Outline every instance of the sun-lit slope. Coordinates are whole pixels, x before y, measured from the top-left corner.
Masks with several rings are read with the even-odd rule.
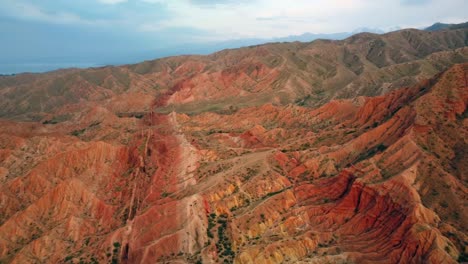
[[[462,29],[431,32],[415,30],[403,30],[381,35],[362,33],[341,41],[318,40],[308,43],[275,43],[222,51],[206,56],[182,56],[166,58],[127,66],[63,70],[42,74],[24,74],[0,77],[0,118],[43,121],[56,112],[70,112],[72,107],[79,109],[98,104],[115,113],[148,111],[155,98],[167,106],[159,110],[166,113],[174,109],[181,112],[194,113],[209,111],[225,112],[234,106],[238,108],[261,105],[269,102],[279,105],[294,103],[311,106],[319,106],[334,98],[352,98],[363,95],[370,96],[380,95],[403,86],[412,85],[445,69],[454,64],[468,61],[468,29]],[[58,121],[71,119],[64,115]]]
[[[398,89],[381,96],[333,100],[316,109],[292,105],[283,106],[270,104],[240,109],[233,108],[221,113],[206,112],[198,115],[179,113],[164,114],[144,111],[128,98],[131,111],[122,111],[87,101],[84,107],[66,106],[39,122],[1,121],[0,132],[0,260],[7,263],[64,262],[83,262],[99,263],[112,261],[126,263],[170,262],[181,263],[220,263],[224,261],[239,263],[382,263],[453,263],[466,256],[466,177],[468,64],[459,64],[416,85]],[[172,90],[165,90],[159,97],[143,104],[156,109],[172,99]]]
[[[312,111],[296,107],[283,108],[270,106],[242,110],[230,116],[207,114],[187,119],[188,128],[207,163],[202,163],[200,185],[218,218],[227,215],[224,233],[215,234],[215,241],[219,236],[228,238],[225,247],[207,247],[222,255],[234,251],[238,263],[323,262],[340,262],[375,263],[381,261],[398,262],[451,263],[466,249],[466,170],[464,149],[466,149],[466,109],[468,90],[465,77],[468,73],[468,65],[458,65],[442,75],[413,87],[396,91],[382,97],[362,98],[352,101],[336,101]],[[213,185],[211,191],[204,186]],[[221,162],[213,162],[216,156]]]

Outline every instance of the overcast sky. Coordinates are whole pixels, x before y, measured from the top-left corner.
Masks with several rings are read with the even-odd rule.
[[[148,50],[181,45],[185,43],[200,43],[249,38],[270,38],[297,35],[308,32],[315,33],[325,33],[348,32],[363,27],[387,30],[399,27],[424,27],[438,21],[450,23],[458,23],[468,20],[468,0],[301,0],[220,0],[216,1],[210,0],[0,0],[0,32],[2,36],[0,43],[0,56],[7,58],[60,56],[65,53],[84,53],[135,50]]]

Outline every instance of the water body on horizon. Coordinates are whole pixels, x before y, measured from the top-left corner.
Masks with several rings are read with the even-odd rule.
[[[60,69],[67,68],[80,68],[99,67],[104,65],[96,63],[90,62],[70,62],[50,63],[33,62],[29,63],[0,63],[0,74],[4,75],[8,75],[24,73],[41,73]]]

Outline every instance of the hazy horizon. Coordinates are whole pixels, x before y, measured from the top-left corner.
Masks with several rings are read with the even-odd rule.
[[[449,23],[464,23],[468,18],[464,11],[468,8],[466,1],[460,0],[443,1],[439,0],[409,0],[393,1],[387,0],[377,3],[365,0],[297,1],[292,5],[281,1],[185,0],[168,1],[162,0],[97,0],[71,1],[0,0],[0,27],[3,37],[0,46],[0,74],[11,74],[25,72],[41,72],[70,67],[89,67],[125,64],[175,55],[190,54],[206,54],[227,48],[233,48],[275,41],[310,41],[316,38],[343,39],[354,32],[366,31],[386,32],[401,28],[424,28],[436,22]]]

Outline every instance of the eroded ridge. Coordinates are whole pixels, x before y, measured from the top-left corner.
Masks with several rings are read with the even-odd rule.
[[[316,108],[304,107],[302,102],[285,105],[275,102],[246,107],[228,107],[226,111],[199,111],[183,113],[173,104],[191,98],[189,80],[152,94],[150,79],[138,80],[148,96],[139,103],[136,90],[127,99],[102,89],[88,95],[92,97],[111,96],[107,104],[99,105],[90,102],[67,105],[37,122],[0,121],[0,261],[8,263],[263,263],[453,263],[466,260],[466,251],[467,147],[468,64],[459,64],[417,84],[390,91],[374,97],[360,96],[350,99],[336,99]],[[259,66],[245,82],[256,76],[270,81],[266,69]],[[178,71],[202,68],[198,63]],[[228,71],[223,73],[226,79],[234,73]]]

